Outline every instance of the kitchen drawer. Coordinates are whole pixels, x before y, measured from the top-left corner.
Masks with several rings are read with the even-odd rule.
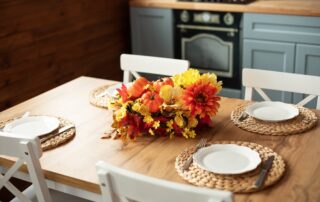
[[[320,44],[320,17],[296,16],[279,15],[263,14],[259,14],[245,13],[243,23],[244,21],[244,38],[259,39],[269,40],[276,41],[298,42],[313,44]]]

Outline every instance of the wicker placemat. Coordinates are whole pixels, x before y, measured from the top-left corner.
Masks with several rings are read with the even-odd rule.
[[[104,93],[108,87],[109,87],[116,84],[110,84],[112,85],[107,85],[101,86],[93,90],[90,94],[90,95],[89,99],[91,104],[97,107],[106,108],[107,108],[108,104],[109,95],[108,97],[108,95]],[[104,96],[101,96],[102,95]]]
[[[281,136],[301,133],[311,129],[316,126],[318,120],[316,114],[312,111],[306,108],[299,106],[296,107],[299,109],[299,114],[297,117],[290,120],[279,122],[269,122],[258,120],[252,117],[249,117],[242,121],[239,120],[247,106],[241,106],[231,112],[231,119],[235,125],[245,130],[263,135]]]
[[[188,170],[183,170],[183,165],[190,155],[194,153],[196,147],[191,147],[187,149],[183,152],[176,158],[175,167],[178,173],[182,178],[195,185],[204,187],[220,189],[221,190],[226,190],[238,193],[243,193],[254,192],[265,188],[274,184],[281,178],[284,173],[285,169],[285,165],[284,161],[281,156],[276,153],[271,149],[255,143],[235,141],[220,141],[218,142],[214,142],[214,144],[235,144],[248,147],[258,152],[262,160],[262,162],[266,161],[269,156],[273,155],[275,156],[272,167],[270,169],[262,187],[259,189],[254,188],[254,184],[258,177],[261,170],[261,166],[255,170],[247,173],[236,175],[222,175],[203,170],[193,163],[190,166]]]
[[[42,150],[44,151],[52,149],[57,147],[73,139],[76,133],[76,131],[74,127],[58,135],[54,135],[55,131],[53,133],[49,134],[46,135],[40,138],[41,146]],[[60,117],[56,117],[59,119],[60,123],[59,128],[61,128],[68,125],[72,125],[74,124],[70,121],[66,119]],[[12,118],[4,121],[0,121],[0,128],[3,128],[6,124],[14,119],[15,118]],[[47,139],[44,141],[43,137]]]

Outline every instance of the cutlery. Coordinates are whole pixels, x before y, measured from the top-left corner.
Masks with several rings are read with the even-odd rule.
[[[198,151],[201,148],[205,147],[207,142],[208,141],[204,138],[202,138],[197,145],[195,150],[194,153]],[[190,155],[189,157],[183,165],[183,167],[182,165],[183,170],[187,170],[191,164],[193,160],[193,155]]]
[[[30,112],[28,111],[24,113],[20,118],[25,118],[29,116],[30,114]]]
[[[103,97],[107,95],[108,95],[108,91],[106,90],[104,90],[104,91],[97,95],[96,97],[99,98]]]
[[[72,128],[76,128],[75,127],[74,125],[66,125],[66,126],[59,128],[58,131],[52,134],[40,136],[39,135],[40,141],[42,143],[48,140],[61,134],[67,131]]]
[[[240,122],[241,122],[248,118],[249,116],[244,110],[238,120]]]
[[[254,185],[254,187],[258,189],[262,187],[263,183],[264,182],[266,177],[268,173],[268,172],[272,166],[274,158],[274,156],[269,156],[267,160],[265,162],[261,171],[257,180]]]

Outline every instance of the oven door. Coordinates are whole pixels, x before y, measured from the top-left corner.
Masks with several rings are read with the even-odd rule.
[[[209,26],[177,24],[176,52],[178,58],[189,60],[191,64],[191,67],[199,69],[202,72],[214,72],[224,82],[225,86],[235,88],[240,88],[239,69],[239,36],[238,29],[234,28]]]

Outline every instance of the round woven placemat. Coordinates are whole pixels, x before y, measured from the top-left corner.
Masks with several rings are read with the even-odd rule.
[[[258,120],[252,117],[249,117],[242,121],[239,120],[246,108],[246,106],[241,106],[231,112],[231,119],[236,126],[245,130],[263,135],[281,136],[301,133],[311,129],[316,125],[318,120],[316,114],[312,111],[306,108],[299,106],[296,107],[299,109],[299,115],[296,117],[290,120],[279,122],[269,122]]]
[[[188,170],[183,170],[183,165],[190,155],[192,155],[195,151],[196,147],[191,147],[187,149],[176,157],[175,167],[178,173],[182,178],[195,185],[205,187],[231,191],[237,193],[243,193],[254,192],[265,188],[274,184],[281,178],[285,171],[285,165],[284,161],[281,156],[276,153],[271,149],[255,143],[235,141],[218,141],[210,144],[235,144],[248,147],[258,152],[263,163],[266,161],[269,156],[274,155],[274,160],[271,169],[270,169],[262,187],[258,189],[253,186],[258,177],[261,170],[261,165],[253,171],[247,173],[236,175],[222,175],[213,173],[199,168],[196,164],[192,163]]]
[[[106,108],[107,108],[108,104],[109,97],[108,95],[104,93],[109,86],[116,85],[114,84],[110,84],[112,85],[107,85],[101,86],[93,90],[90,94],[89,99],[91,104],[97,107]],[[102,92],[105,95],[101,96]]]
[[[42,150],[44,151],[52,149],[57,147],[73,139],[76,133],[76,131],[74,127],[58,135],[55,135],[56,129],[55,131],[40,138],[41,146]],[[72,122],[66,119],[60,117],[56,117],[59,119],[60,123],[59,128],[61,128],[68,125],[74,125]],[[15,118],[12,118],[4,121],[0,121],[0,128],[2,128],[8,123],[14,119]]]

